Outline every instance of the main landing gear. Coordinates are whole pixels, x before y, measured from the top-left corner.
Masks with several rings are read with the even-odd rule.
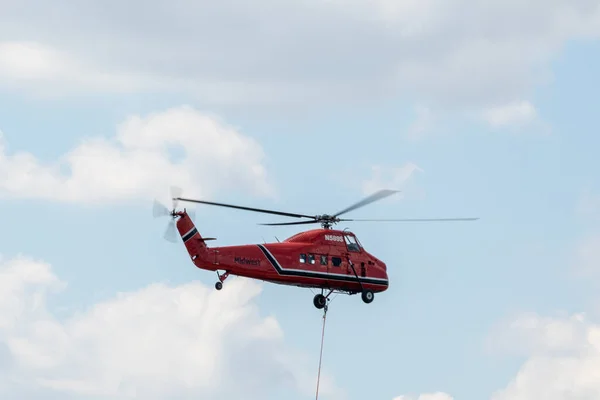
[[[318,309],[322,309],[326,306],[328,298],[329,295],[325,296],[321,293],[314,296],[313,302],[314,306]],[[330,293],[328,294],[331,294],[331,290]]]
[[[372,302],[374,299],[374,294],[372,290],[368,289],[363,289],[361,295],[363,302],[368,304]]]
[[[326,307],[328,299],[331,294],[334,290],[330,290],[328,294],[324,295],[322,289],[322,293],[314,295],[313,302],[314,306],[318,309],[322,309]],[[367,304],[371,303],[374,299],[374,292],[369,289],[363,289],[361,295],[363,302]]]
[[[223,288],[223,284],[229,275],[229,272],[227,271],[223,274],[222,275],[217,272],[217,274],[219,281],[215,283],[215,288],[216,290],[220,290]]]

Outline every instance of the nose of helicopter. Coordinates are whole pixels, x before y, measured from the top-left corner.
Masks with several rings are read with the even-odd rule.
[[[385,283],[386,290],[389,286],[389,279],[387,271],[387,265],[383,262],[380,261],[379,264],[380,267],[382,272],[383,277],[386,281],[386,285]]]
[[[386,281],[386,288],[389,287],[389,278],[386,270],[384,270],[384,277]]]

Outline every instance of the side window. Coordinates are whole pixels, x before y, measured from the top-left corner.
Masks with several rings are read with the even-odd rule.
[[[305,263],[306,261],[306,254],[300,254],[300,263]]]
[[[323,265],[327,265],[328,259],[327,261],[327,256],[325,255],[321,255],[320,258],[320,264]]]
[[[332,257],[332,265],[336,267],[339,267],[341,265],[342,259],[339,257]]]
[[[309,263],[311,264],[315,264],[315,256],[313,254],[309,254],[308,257]]]

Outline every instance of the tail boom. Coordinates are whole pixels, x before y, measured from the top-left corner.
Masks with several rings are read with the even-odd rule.
[[[197,229],[195,225],[185,210],[178,213],[179,219],[177,222],[177,228],[184,244],[194,264],[199,268],[211,270],[216,270],[218,265],[214,262],[215,258],[210,256],[211,251],[206,244],[206,240],[214,240],[214,238],[203,238]]]

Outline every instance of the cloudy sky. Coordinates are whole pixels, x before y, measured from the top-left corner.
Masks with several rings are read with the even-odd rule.
[[[348,224],[368,250],[386,262],[392,285],[367,306],[356,296],[335,296],[328,313],[320,399],[435,400],[597,400],[600,396],[600,171],[598,130],[600,51],[600,0],[500,1],[383,0],[195,1],[0,1],[0,397],[32,399],[314,399],[322,316],[312,305],[313,292],[231,277],[220,292],[214,290],[215,274],[194,269],[182,245],[162,238],[167,221],[152,219],[152,199],[168,200],[170,185],[180,186],[188,196],[310,214],[334,213],[379,188],[401,189],[402,194],[354,212],[356,218],[482,217],[475,223],[383,224]],[[208,206],[195,208],[198,229],[221,245],[276,241],[298,232],[295,228],[257,226],[277,218]]]

